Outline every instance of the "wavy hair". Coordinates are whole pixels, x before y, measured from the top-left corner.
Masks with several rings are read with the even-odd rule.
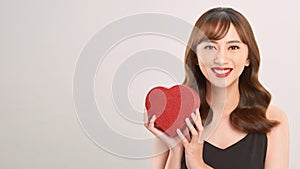
[[[185,53],[185,78],[183,84],[191,87],[199,92],[201,103],[200,110],[203,121],[208,120],[208,116],[210,108],[206,100],[206,79],[199,67],[196,63],[197,63],[196,47],[201,41],[206,39],[215,40],[221,40],[227,33],[231,24],[234,25],[242,42],[248,46],[248,58],[250,62],[249,66],[245,67],[239,78],[239,86],[240,98],[238,106],[230,113],[230,120],[232,125],[239,130],[248,133],[267,133],[275,126],[279,124],[279,122],[270,120],[266,118],[266,112],[271,100],[271,95],[261,84],[258,79],[258,74],[260,62],[260,53],[251,27],[248,21],[242,14],[231,8],[224,8],[220,7],[211,9],[204,13],[196,22],[192,31]]]

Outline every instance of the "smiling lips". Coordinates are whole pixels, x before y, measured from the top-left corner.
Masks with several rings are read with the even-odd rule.
[[[215,74],[217,77],[222,78],[226,77],[230,74],[233,69],[231,68],[227,68],[213,67],[212,70]]]

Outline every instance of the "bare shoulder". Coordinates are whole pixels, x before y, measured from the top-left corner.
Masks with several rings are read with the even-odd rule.
[[[281,123],[287,123],[288,121],[288,119],[286,113],[281,109],[273,105],[270,105],[267,109],[266,113],[266,117],[271,120],[275,120]]]
[[[281,140],[282,143],[282,139],[288,139],[285,141],[288,141],[289,135],[289,127],[288,120],[287,116],[285,112],[279,108],[273,105],[270,105],[267,110],[266,113],[266,117],[270,120],[278,121],[279,123],[278,125],[271,129],[271,132],[267,133],[268,139],[269,139],[269,143],[274,142],[271,140]],[[275,143],[278,144],[280,143]]]
[[[273,128],[272,128],[270,132],[267,133],[268,140],[266,158],[265,165],[265,169],[288,169],[289,167],[289,132],[288,119],[286,113],[282,110],[276,106],[270,105],[267,110],[266,113],[266,117],[271,120],[275,120],[279,122],[279,124]]]

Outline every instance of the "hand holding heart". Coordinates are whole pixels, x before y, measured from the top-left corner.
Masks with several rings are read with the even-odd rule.
[[[183,85],[175,85],[169,89],[162,87],[156,87],[150,90],[147,94],[145,104],[149,119],[155,115],[156,117],[154,123],[156,127],[160,129],[166,134],[172,137],[176,136],[176,129],[184,130],[186,127],[185,123],[185,119],[190,117],[192,112],[194,112],[196,108],[199,108],[200,104],[200,99],[198,94],[191,88],[187,86]]]
[[[202,157],[203,147],[203,141],[200,139],[203,129],[202,123],[199,110],[197,107],[196,111],[191,114],[191,116],[196,127],[196,129],[193,125],[191,121],[187,118],[186,117],[185,122],[188,127],[182,133],[181,130],[177,129],[176,131],[178,135],[174,137],[171,137],[166,134],[160,130],[154,127],[155,115],[154,115],[149,122],[148,117],[147,111],[145,111],[144,116],[144,122],[145,127],[161,140],[169,147],[171,151],[175,149],[173,148],[181,149],[184,147],[185,151],[185,155],[186,163],[187,167],[192,169],[194,168],[198,168],[202,166],[205,166],[202,168],[206,168],[207,166],[204,162]],[[191,138],[188,134],[188,129],[191,133]]]
[[[180,149],[183,148],[180,137],[178,136],[171,137],[159,129],[156,128],[154,122],[156,120],[156,116],[154,114],[152,117],[149,122],[148,117],[148,113],[145,109],[144,116],[144,126],[153,134],[158,138],[170,149],[176,148],[175,147]],[[183,131],[182,135],[188,136],[188,128],[186,128]]]
[[[189,120],[186,120],[186,123],[190,132],[191,132],[191,138],[186,138],[179,129],[178,131],[177,129],[177,133],[180,138],[181,138],[185,151],[185,156],[187,168],[191,169],[200,168],[209,168],[211,167],[207,166],[203,160],[202,154],[203,152],[203,141],[201,140],[201,136],[203,129],[202,122],[200,114],[199,109],[196,109],[196,116],[193,112],[192,114],[192,118],[196,127],[196,129]]]
[[[171,152],[174,148],[183,148],[184,146],[185,151],[186,163],[188,168],[199,168],[199,166],[205,166],[204,162],[202,158],[203,145],[203,141],[200,139],[203,129],[202,123],[199,110],[200,102],[198,94],[190,88],[182,85],[178,85],[168,89],[161,87],[157,87],[152,89],[147,95],[146,100],[146,107],[144,117],[145,119],[144,124],[146,128],[166,144],[170,148]],[[188,132],[189,130],[191,134],[191,138]],[[190,121],[190,117],[192,118],[192,122]],[[195,127],[191,124],[194,123]],[[151,120],[149,121],[149,117]]]

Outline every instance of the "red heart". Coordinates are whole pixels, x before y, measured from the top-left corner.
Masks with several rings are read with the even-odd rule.
[[[189,87],[184,85],[175,85],[169,89],[161,86],[155,87],[151,89],[148,93],[146,97],[146,103],[145,103],[149,118],[150,118],[154,115],[156,115],[155,125],[163,131],[168,135],[172,137],[176,135],[176,128],[183,130],[186,126],[185,119],[190,116],[192,112],[194,112],[196,108],[199,108],[200,104],[200,100],[199,96],[196,91]]]

